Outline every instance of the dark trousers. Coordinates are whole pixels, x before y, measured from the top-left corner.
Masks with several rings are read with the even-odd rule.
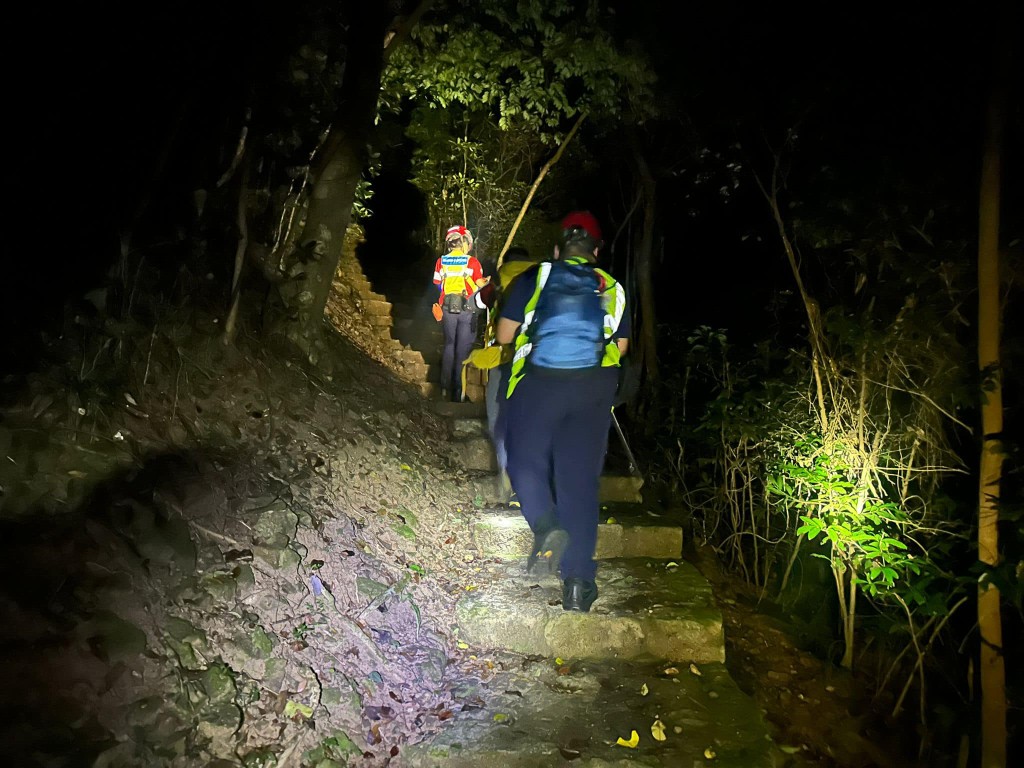
[[[508,456],[508,475],[521,503],[522,513],[533,531],[542,533],[556,524],[569,533],[569,543],[560,564],[562,578],[594,579],[596,571],[594,556],[599,518],[599,487],[611,423],[611,414],[618,378],[616,368],[603,368],[584,372],[571,377],[546,374],[538,369],[528,370],[507,402],[505,437]]]
[[[444,343],[441,365],[441,377],[440,386],[451,394],[453,400],[462,400],[461,382],[462,364],[471,352],[476,336],[476,313],[471,311],[453,313],[444,308],[442,319],[442,327]]]
[[[507,402],[506,393],[510,371],[511,363],[506,363],[489,370],[485,398],[489,431],[495,451],[499,472],[506,473],[507,463],[507,453],[505,445],[505,438],[506,406]]]

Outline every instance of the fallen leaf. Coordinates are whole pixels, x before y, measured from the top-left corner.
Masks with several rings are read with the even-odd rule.
[[[668,667],[662,672],[666,675],[677,675],[680,671],[675,667]]]
[[[612,517],[608,517],[610,518],[607,518],[606,524],[611,525],[616,524],[616,518]]]
[[[560,657],[556,657],[555,660],[555,665],[557,666],[561,666],[565,664],[564,660]]]
[[[691,663],[689,666],[689,671],[696,676],[702,676],[702,673],[695,663]]]
[[[493,717],[493,721],[497,723],[507,722],[509,718],[508,714],[502,713],[496,713]]]
[[[412,469],[410,465],[402,463],[404,464],[401,464],[401,469],[407,471],[411,471]]]
[[[678,726],[673,726],[673,732],[677,734],[681,734],[683,730],[682,727],[677,725]]]
[[[578,750],[571,749],[563,747],[559,747],[559,751],[563,758],[569,761],[577,759],[581,756],[581,752]]]
[[[641,686],[640,692],[642,696],[647,696],[649,692],[649,689],[646,683]]]
[[[657,741],[666,741],[665,729],[665,725],[660,719],[656,719],[651,726],[651,731],[653,738]]]
[[[457,643],[457,647],[462,650],[470,648],[468,644],[462,641],[458,641]]]
[[[290,719],[298,715],[304,718],[308,718],[312,716],[313,712],[312,708],[306,705],[296,702],[292,700],[288,700],[285,705],[284,710],[284,716]]]
[[[639,735],[636,730],[632,730],[630,738],[628,741],[620,737],[617,740],[616,745],[632,748],[636,748],[639,742]]]
[[[716,752],[710,747],[706,747],[703,754],[705,758],[711,760],[716,758]]]
[[[571,667],[567,665],[557,668],[557,675],[564,676],[570,674],[571,670]]]

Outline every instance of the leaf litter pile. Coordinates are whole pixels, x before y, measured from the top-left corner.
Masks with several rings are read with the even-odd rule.
[[[233,348],[220,344],[214,318],[197,316],[149,329],[76,315],[63,336],[51,340],[35,372],[4,378],[0,419],[3,589],[1,593],[4,709],[0,735],[9,758],[22,765],[338,765],[357,758],[362,765],[386,765],[410,745],[444,728],[458,710],[483,703],[457,695],[485,666],[467,656],[453,620],[454,601],[480,568],[467,554],[470,485],[452,457],[444,425],[386,363],[371,360],[342,335],[328,338],[316,370],[266,340],[243,339]]]

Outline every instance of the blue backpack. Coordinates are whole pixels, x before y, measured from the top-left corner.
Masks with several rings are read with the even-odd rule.
[[[601,297],[601,279],[590,265],[553,261],[551,270],[539,296],[534,319],[529,332],[530,341],[533,345],[529,355],[530,364],[546,368],[563,369],[577,369],[601,366],[606,342],[604,336],[605,311]]]

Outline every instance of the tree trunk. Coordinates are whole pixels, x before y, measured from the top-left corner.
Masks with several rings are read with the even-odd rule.
[[[580,114],[573,126],[563,139],[554,155],[544,164],[533,183],[521,207],[519,214],[514,222],[497,258],[497,269],[501,268],[504,257],[511,245],[515,235],[528,210],[534,196],[544,178],[550,170],[560,159],[569,143],[575,135],[586,116],[585,112]]]
[[[657,324],[653,280],[654,227],[656,215],[656,182],[638,142],[633,140],[633,152],[637,166],[644,213],[636,256],[636,273],[640,312],[639,350],[648,389],[652,394],[656,392],[659,376],[657,360]]]
[[[368,146],[376,112],[384,59],[384,44],[390,18],[385,2],[352,3],[348,44],[338,109],[333,117],[327,138],[310,168],[311,191],[303,230],[299,240],[300,252],[308,258],[300,276],[289,284],[289,289],[283,297],[288,308],[285,333],[300,345],[314,362],[316,341],[322,330],[325,309],[350,222],[356,187],[368,162]]]
[[[1005,110],[1001,66],[995,72],[989,104],[981,173],[979,203],[978,298],[978,333],[982,435],[979,486],[978,556],[984,568],[993,568],[1000,562],[997,524],[1004,450],[1001,439],[1003,429],[1002,374],[1000,354],[999,238],[1001,149]],[[1002,640],[1000,591],[989,579],[979,581],[978,614],[980,653],[981,724],[982,728],[981,768],[995,768],[1006,765],[1007,743],[1005,670]]]

